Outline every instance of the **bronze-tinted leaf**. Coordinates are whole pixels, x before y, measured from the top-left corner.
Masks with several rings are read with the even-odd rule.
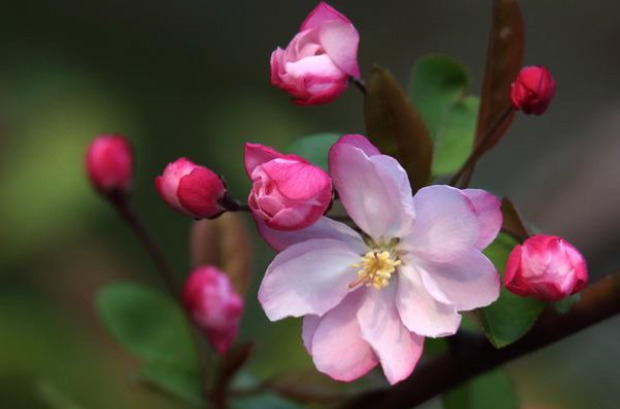
[[[386,69],[374,66],[368,81],[365,102],[365,118],[368,137],[383,153],[396,157],[408,173],[410,182],[414,191],[428,184],[430,178],[433,148],[431,139],[421,117],[411,104],[401,87],[393,76]]]
[[[248,287],[251,275],[251,246],[247,228],[239,214],[228,212],[214,220],[204,220],[196,221],[192,228],[190,244],[191,262],[194,267],[206,264],[217,266],[229,275],[236,290],[241,295],[245,294]]]
[[[521,237],[523,239],[529,237],[529,233],[518,212],[512,202],[507,198],[502,198],[501,208],[503,216],[503,223],[502,228],[506,231],[513,235]]]
[[[486,65],[481,96],[481,101],[476,134],[476,146],[481,145],[487,134],[494,126],[510,106],[510,92],[511,84],[517,76],[523,64],[524,46],[524,25],[521,11],[518,0],[493,0],[493,17],[489,40]],[[485,150],[492,148],[501,138],[510,124],[512,116],[506,120],[502,126],[495,130],[491,138],[484,142]]]

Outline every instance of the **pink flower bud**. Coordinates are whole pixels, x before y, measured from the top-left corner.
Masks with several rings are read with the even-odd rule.
[[[506,267],[505,282],[506,288],[517,295],[534,297],[542,301],[558,301],[583,289],[588,280],[588,274],[586,262],[578,250],[560,237],[537,235],[528,239],[521,245],[517,245],[510,254]]]
[[[97,137],[88,147],[86,155],[86,169],[91,182],[96,189],[104,195],[123,194],[127,193],[130,187],[133,175],[133,154],[131,145],[128,140],[119,135],[102,135]]]
[[[166,166],[162,176],[155,178],[155,186],[161,197],[170,207],[182,213],[195,218],[208,218],[218,215],[222,210],[220,202],[226,192],[224,184],[218,175],[203,166],[197,165],[185,158],[180,158]]]
[[[216,351],[223,356],[236,339],[244,305],[243,300],[235,291],[228,276],[218,269],[212,266],[202,266],[193,271],[188,278],[183,289],[183,299],[185,307],[194,323],[205,333],[209,341]]]
[[[271,83],[276,86],[288,92],[293,98],[293,102],[302,105],[315,105],[331,102],[340,96],[347,87],[349,77],[360,78],[360,72],[357,60],[357,53],[359,41],[359,34],[351,22],[343,15],[325,3],[320,3],[310,14],[302,24],[299,32],[284,50],[278,47],[271,55]]]
[[[521,110],[526,114],[540,115],[544,113],[550,104],[555,95],[556,89],[556,84],[551,74],[548,69],[542,66],[530,66],[523,68],[511,87],[511,99],[514,109]]]
[[[312,225],[325,213],[332,200],[332,181],[328,174],[320,168],[311,164],[301,157],[294,155],[284,155],[271,148],[258,144],[245,143],[245,162],[246,170],[253,184],[248,200],[248,204],[256,218],[264,222],[273,229],[290,231],[303,229]]]

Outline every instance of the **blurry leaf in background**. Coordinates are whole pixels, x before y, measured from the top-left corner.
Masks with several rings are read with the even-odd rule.
[[[204,408],[204,401],[202,397],[201,375],[198,368],[180,368],[172,366],[153,364],[147,364],[141,368],[137,379],[144,385],[167,396],[178,399],[192,406],[199,408]]]
[[[464,67],[457,62],[446,56],[432,54],[418,58],[412,70],[410,86],[410,95],[411,101],[423,118],[430,135],[435,140],[448,112],[452,107],[462,96],[469,84],[469,77]]]
[[[131,353],[145,361],[138,377],[142,382],[156,390],[177,398],[192,405],[200,406],[202,402],[199,365],[188,323],[183,313],[170,297],[137,284],[129,283],[115,283],[107,286],[98,294],[98,306],[101,316],[108,329],[119,343]]]
[[[443,175],[455,172],[463,165],[471,152],[475,135],[479,101],[475,96],[465,97],[464,93],[469,85],[469,75],[462,65],[446,56],[438,55],[428,55],[417,60],[412,71],[410,94],[412,102],[422,117],[434,142],[434,154],[432,168],[432,175]]]
[[[442,401],[444,409],[520,409],[519,400],[512,380],[507,372],[501,369],[499,369],[480,375],[472,380],[451,390],[442,396]]]
[[[84,407],[77,405],[74,401],[61,391],[53,384],[47,381],[42,381],[37,386],[37,392],[41,399],[49,409],[85,409]]]
[[[67,232],[79,228],[96,200],[84,175],[83,157],[87,145],[97,134],[107,132],[127,132],[132,140],[136,134],[136,124],[117,96],[108,88],[85,75],[76,67],[43,59],[4,67],[0,85],[2,92],[0,98],[4,124],[11,131],[2,135],[2,149],[0,157],[0,218],[3,224],[0,233],[0,244],[3,249],[3,258],[17,259],[27,253],[32,257],[32,252],[57,240],[59,231]]]
[[[427,185],[430,179],[433,148],[431,139],[421,116],[411,104],[401,87],[390,72],[378,66],[374,66],[368,79],[364,109],[366,126],[368,137],[379,149],[382,153],[396,157],[407,172],[413,191]]]
[[[190,245],[191,258],[193,269],[206,264],[218,267],[229,276],[237,292],[243,296],[247,291],[251,279],[252,265],[252,252],[249,232],[241,215],[237,213],[228,212],[213,220],[201,220],[193,223],[191,232]]]
[[[434,175],[444,175],[458,171],[467,160],[472,150],[479,104],[479,99],[473,96],[469,96],[455,103],[448,112],[445,118],[443,125],[440,129],[435,142],[435,152],[432,171]]]
[[[476,310],[486,335],[496,348],[500,348],[508,345],[516,341],[528,332],[544,309],[546,304],[532,298],[520,297],[510,292],[502,285],[499,299],[488,307]],[[497,239],[483,252],[492,261],[500,273],[503,282],[504,271],[509,254],[518,243],[513,238],[501,232]]]
[[[320,133],[302,137],[297,139],[291,144],[290,144],[285,152],[298,155],[306,159],[313,164],[320,167],[327,172],[328,168],[328,155],[330,147],[344,134],[338,133]]]
[[[132,283],[115,283],[107,286],[99,293],[97,303],[100,314],[106,326],[117,341],[131,353],[150,364],[165,365],[172,365],[184,368],[192,368],[197,366],[197,359],[191,337],[190,329],[182,311],[168,296],[143,286]]]

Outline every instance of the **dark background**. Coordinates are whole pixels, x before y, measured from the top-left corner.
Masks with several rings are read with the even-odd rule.
[[[38,395],[51,385],[87,408],[171,408],[175,406],[138,388],[130,379],[138,364],[110,340],[94,309],[95,293],[106,283],[126,278],[161,286],[150,263],[111,210],[93,194],[83,175],[83,153],[89,141],[98,133],[121,132],[137,145],[136,206],[181,273],[188,269],[186,231],[190,221],[170,212],[157,198],[151,180],[170,161],[184,155],[223,174],[241,199],[248,193],[241,156],[244,141],[262,142],[283,150],[294,138],[317,132],[363,133],[362,97],[353,87],[335,103],[306,109],[292,105],[285,94],[269,85],[269,55],[276,46],[285,46],[316,2],[304,0],[211,1],[168,0],[146,1],[110,0],[2,0],[0,4],[0,408],[45,408]],[[522,1],[526,25],[526,64],[547,64],[558,82],[557,98],[544,117],[519,116],[506,138],[480,165],[473,184],[512,198],[529,220],[543,231],[566,237],[587,255],[594,279],[620,265],[618,227],[620,152],[620,31],[618,2],[596,1]],[[483,70],[490,11],[489,0],[369,1],[335,0],[331,3],[352,20],[361,33],[360,66],[365,74],[375,61],[388,68],[406,85],[414,59],[428,52],[443,52],[468,65],[472,76],[471,92],[477,94]],[[616,409],[619,397],[620,321],[616,318],[550,348],[509,365],[525,407]],[[311,364],[301,345],[298,321],[268,324],[255,299],[255,291],[249,294],[243,337],[258,343],[252,370],[258,377]],[[255,284],[273,253],[256,240]]]

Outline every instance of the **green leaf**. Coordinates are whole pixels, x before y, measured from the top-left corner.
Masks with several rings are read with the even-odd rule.
[[[560,314],[564,314],[568,313],[573,305],[579,302],[581,298],[580,294],[574,294],[574,295],[567,297],[564,299],[553,303],[553,306],[556,312]]]
[[[504,371],[500,369],[479,376],[470,381],[451,390],[442,396],[442,401],[444,409],[519,409],[519,400],[512,381],[508,374]]]
[[[404,92],[394,77],[386,69],[374,66],[369,77],[365,97],[365,120],[368,137],[379,149],[383,153],[396,157],[407,172],[412,188],[414,192],[428,184],[430,177],[433,148],[431,139],[421,116],[411,104]]]
[[[316,134],[305,136],[296,140],[288,147],[287,152],[298,155],[308,160],[313,164],[318,166],[327,171],[328,169],[328,156],[329,150],[333,144],[337,141],[341,134],[337,133],[319,133]]]
[[[476,122],[479,105],[479,99],[473,96],[469,96],[453,104],[448,111],[438,132],[435,142],[435,155],[433,159],[432,171],[433,175],[444,175],[458,171],[466,161],[472,151],[476,126]]]
[[[499,299],[488,307],[478,310],[478,316],[488,339],[498,348],[506,346],[516,341],[528,332],[544,309],[546,304],[531,298],[519,297],[502,287]],[[502,233],[484,252],[494,264],[503,278],[504,270],[509,254],[518,243],[507,235]]]
[[[98,309],[105,324],[117,341],[131,353],[151,364],[172,365],[190,367],[197,363],[189,327],[183,313],[169,297],[158,292],[137,284],[129,283],[117,283],[106,286],[98,295]]]
[[[205,403],[202,394],[201,377],[198,368],[191,369],[166,366],[153,364],[144,366],[140,371],[138,375],[140,382],[153,389],[164,394],[198,408],[204,408]]]
[[[469,83],[469,77],[463,66],[450,58],[442,55],[427,55],[418,59],[413,67],[410,86],[410,93],[411,101],[422,117],[430,134],[431,138],[435,139],[450,109],[459,100]]]

